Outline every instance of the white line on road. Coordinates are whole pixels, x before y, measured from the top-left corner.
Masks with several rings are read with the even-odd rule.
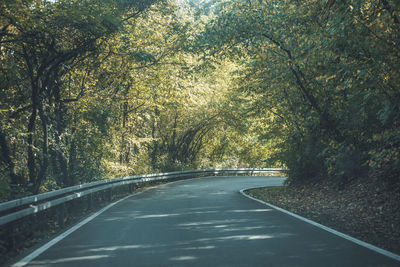
[[[22,259],[10,266],[12,267],[22,267],[28,264],[33,260],[44,252],[51,247],[78,229],[92,220],[99,215],[115,205],[119,203],[132,196],[135,196],[145,192],[155,187],[160,187],[166,184],[160,184],[162,185],[148,187],[138,192],[131,195],[125,197],[117,201],[112,203],[95,213],[90,216],[76,225],[72,227],[68,230],[59,235],[34,251]],[[179,181],[175,181],[167,184],[177,183],[186,180],[181,180]],[[197,179],[193,178],[191,179],[185,179],[188,180]]]
[[[11,266],[14,267],[21,267],[26,265],[48,249],[69,235],[84,225],[89,222],[102,213],[115,205],[128,198],[132,196],[133,195],[130,195],[108,205],[79,223],[63,233],[59,235],[47,243],[37,249],[16,263]]]
[[[254,188],[247,188],[249,189],[244,189],[240,190],[240,193],[244,196],[258,202],[268,206],[289,215],[308,223],[329,232],[350,241],[364,247],[386,256],[396,260],[400,262],[400,255],[398,255],[389,251],[380,248],[368,243],[355,238],[318,223],[298,215],[281,208],[278,207],[271,204],[255,198],[243,192],[246,190],[252,189]]]

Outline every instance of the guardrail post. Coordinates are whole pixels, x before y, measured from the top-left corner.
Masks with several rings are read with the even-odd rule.
[[[16,234],[15,223],[10,223],[4,230],[6,232],[2,233],[2,235],[4,234],[7,238],[6,237],[5,244],[6,248],[8,251],[12,251],[16,249]],[[6,234],[7,233],[9,234]]]
[[[108,201],[111,202],[112,201],[113,187],[109,188],[107,196],[108,197]]]
[[[129,195],[130,194],[134,193],[133,192],[133,184],[128,184]]]
[[[87,197],[87,210],[91,210],[92,209],[93,195],[94,194],[89,194]]]
[[[29,225],[29,231],[28,236],[34,236],[38,230],[39,228],[40,230],[40,225],[37,225],[40,223],[37,216],[37,213],[31,215],[31,219]]]
[[[58,222],[60,227],[64,227],[65,225],[66,211],[66,205],[67,204],[64,203],[60,204],[60,205],[58,209]]]

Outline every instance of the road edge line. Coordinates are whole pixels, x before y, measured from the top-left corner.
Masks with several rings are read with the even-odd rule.
[[[67,230],[33,251],[26,256],[21,259],[13,264],[6,266],[17,267],[22,267],[28,264],[44,252],[69,235],[77,230],[81,227],[89,222],[99,215],[115,205],[121,202],[130,197],[138,195],[147,191],[150,189],[164,185],[171,184],[184,181],[196,179],[210,177],[216,177],[214,176],[206,176],[202,177],[198,177],[185,179],[169,182],[162,184],[148,187],[140,191],[127,196],[112,203],[101,209]],[[229,175],[225,177],[230,177]],[[220,176],[223,177],[225,176]]]
[[[129,195],[112,203],[103,208],[72,227],[54,238],[29,254],[22,259],[15,263],[10,266],[13,267],[22,267],[28,264],[33,260],[44,252],[51,247],[69,235],[77,230],[81,227],[89,222],[99,215],[112,207],[117,204],[134,195]]]
[[[395,260],[400,261],[400,256],[394,253],[378,247],[366,242],[360,240],[338,231],[323,225],[301,216],[271,204],[261,200],[253,197],[245,193],[246,190],[257,189],[255,188],[240,189],[240,193],[244,196],[250,199],[258,202],[265,205],[291,216],[301,220],[312,225],[329,232],[340,237],[366,248]]]

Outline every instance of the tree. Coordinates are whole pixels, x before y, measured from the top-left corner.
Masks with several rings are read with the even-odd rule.
[[[286,1],[277,3],[268,1],[232,1],[220,5],[219,16],[207,29],[199,40],[210,56],[215,55],[224,55],[240,60],[247,67],[242,73],[243,93],[250,95],[255,99],[249,102],[254,108],[261,108],[261,112],[255,115],[276,118],[270,123],[283,126],[275,135],[282,140],[278,157],[282,161],[289,167],[293,181],[318,177],[331,176],[344,183],[352,177],[360,176],[380,168],[375,160],[381,161],[386,154],[385,167],[386,176],[398,177],[398,169],[394,150],[398,150],[397,144],[398,114],[398,90],[398,48],[399,36],[398,32],[397,4],[392,1],[331,1],[327,2],[309,1]],[[386,141],[376,137],[383,133],[387,137]],[[377,145],[378,138],[382,142]],[[378,146],[386,149],[377,149]]]
[[[2,61],[1,94],[6,96],[1,104],[4,108],[2,114],[2,140],[1,144],[3,153],[2,161],[11,177],[11,184],[27,184],[31,192],[37,193],[47,176],[50,155],[57,158],[59,169],[64,177],[62,184],[69,185],[73,183],[69,176],[67,168],[67,157],[62,151],[61,147],[67,143],[66,139],[68,135],[68,120],[64,116],[67,109],[67,104],[78,100],[84,91],[82,86],[78,88],[78,93],[72,92],[70,87],[65,82],[65,78],[75,70],[86,58],[99,56],[101,45],[109,37],[120,29],[124,22],[135,17],[156,1],[94,1],[3,1],[1,5],[1,53]],[[16,165],[15,156],[19,152],[18,159],[26,156],[27,171],[22,166],[22,160],[19,167],[21,174],[15,174]],[[14,132],[10,130],[14,124],[24,125],[22,132],[26,133],[21,137],[21,128]],[[26,143],[26,155],[22,152],[18,144]],[[17,146],[12,153],[10,149],[10,139]],[[70,94],[75,94],[75,98],[67,98]],[[28,179],[22,179],[26,171]]]

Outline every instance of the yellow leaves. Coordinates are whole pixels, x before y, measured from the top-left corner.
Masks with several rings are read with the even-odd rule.
[[[362,70],[358,69],[356,72],[356,75],[361,78],[367,74],[366,70]]]
[[[330,82],[328,81],[336,77],[336,74],[330,76],[326,78],[325,77],[325,82]]]
[[[327,83],[331,80],[335,78],[337,75],[335,74],[327,77],[324,75],[316,77],[315,79],[319,81],[322,80],[323,80]]]

